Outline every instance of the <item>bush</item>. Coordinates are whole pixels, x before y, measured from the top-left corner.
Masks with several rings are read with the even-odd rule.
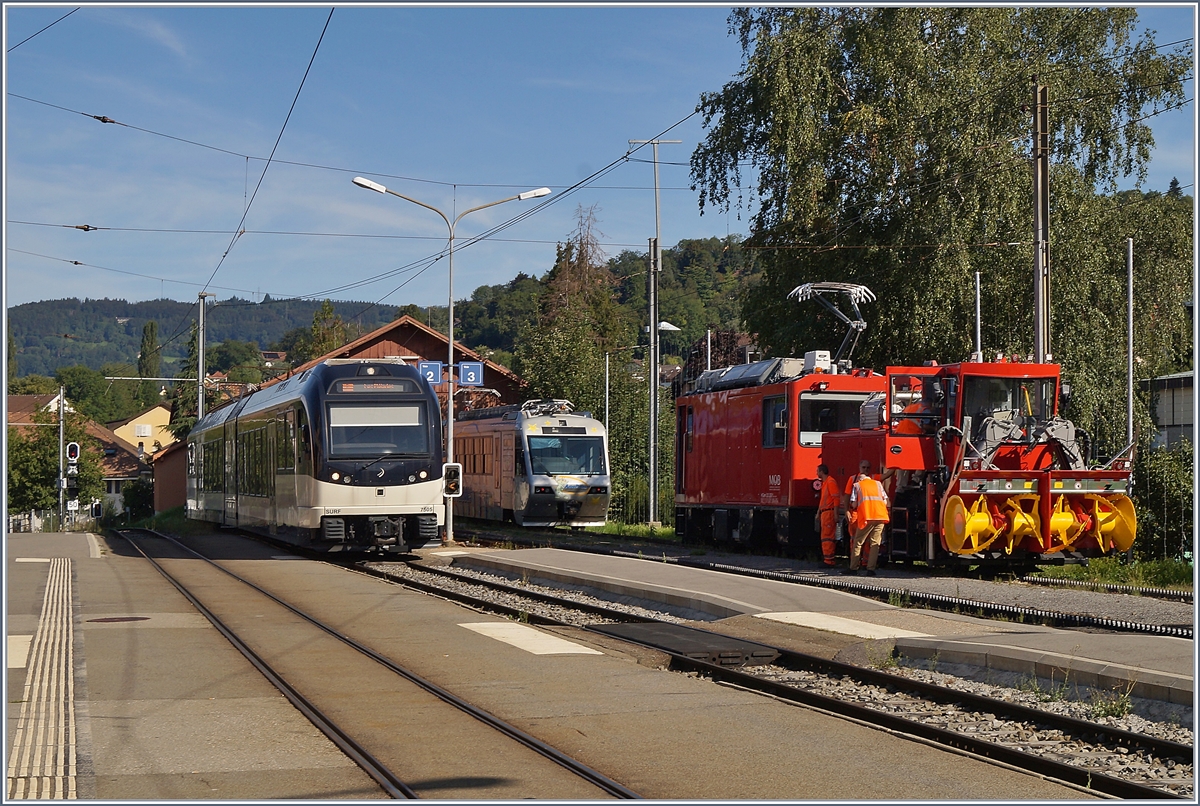
[[[148,517],[154,514],[154,490],[152,480],[144,479],[138,479],[124,483],[122,490],[125,507],[130,509],[130,519],[138,519]]]

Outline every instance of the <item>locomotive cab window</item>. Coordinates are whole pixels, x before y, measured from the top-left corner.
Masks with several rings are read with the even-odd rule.
[[[867,399],[867,394],[835,393],[801,393],[798,397],[799,422],[798,437],[798,444],[811,447],[820,447],[822,443],[822,436],[825,432],[855,429],[859,427],[859,412],[861,404]]]
[[[890,400],[890,421],[892,434],[910,436],[934,434],[940,425],[945,398],[941,385],[935,376],[898,374],[891,377]]]
[[[972,418],[976,429],[988,418],[1000,421],[1012,421],[1023,427],[1027,420],[1040,421],[1047,419],[1052,414],[1056,380],[1052,378],[1030,379],[969,376],[964,378],[962,386],[963,416]]]
[[[529,435],[528,439],[531,470],[534,475],[602,475],[606,473],[603,441],[601,437],[538,436]]]
[[[787,443],[787,420],[786,397],[782,396],[765,398],[762,407],[762,447],[784,447]]]
[[[403,454],[412,455],[429,453],[428,434],[423,403],[380,405],[329,405],[330,457],[362,457],[383,454]]]

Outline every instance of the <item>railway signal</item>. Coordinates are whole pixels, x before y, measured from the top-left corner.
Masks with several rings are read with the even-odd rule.
[[[447,463],[443,465],[443,496],[453,498],[462,496],[462,465],[459,463]]]

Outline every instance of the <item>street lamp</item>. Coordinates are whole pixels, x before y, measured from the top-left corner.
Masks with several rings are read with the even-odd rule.
[[[465,210],[452,221],[445,213],[435,207],[397,192],[363,177],[355,177],[352,181],[357,186],[377,192],[392,195],[437,213],[447,224],[449,232],[448,265],[448,332],[449,356],[447,370],[447,418],[446,441],[446,463],[453,462],[454,400],[454,312],[453,289],[453,248],[456,226],[461,219],[470,213],[517,199],[521,201],[550,195],[551,189],[544,187],[532,190]],[[453,543],[453,498],[445,498],[445,543]]]

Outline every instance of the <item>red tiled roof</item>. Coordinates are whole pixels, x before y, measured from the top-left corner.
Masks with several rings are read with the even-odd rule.
[[[33,423],[33,416],[56,399],[58,395],[7,395],[7,402],[8,411],[7,418],[7,425],[27,425]]]
[[[313,359],[292,369],[291,374],[298,374],[328,359],[334,358],[351,357],[362,348],[392,332],[406,328],[412,328],[448,346],[447,336],[408,315],[404,315],[351,342],[324,355]],[[515,386],[523,386],[521,379],[507,367],[483,358],[475,352],[456,342],[455,351],[469,360],[482,361],[491,371],[499,373]],[[284,375],[261,383],[262,388],[287,379]]]

